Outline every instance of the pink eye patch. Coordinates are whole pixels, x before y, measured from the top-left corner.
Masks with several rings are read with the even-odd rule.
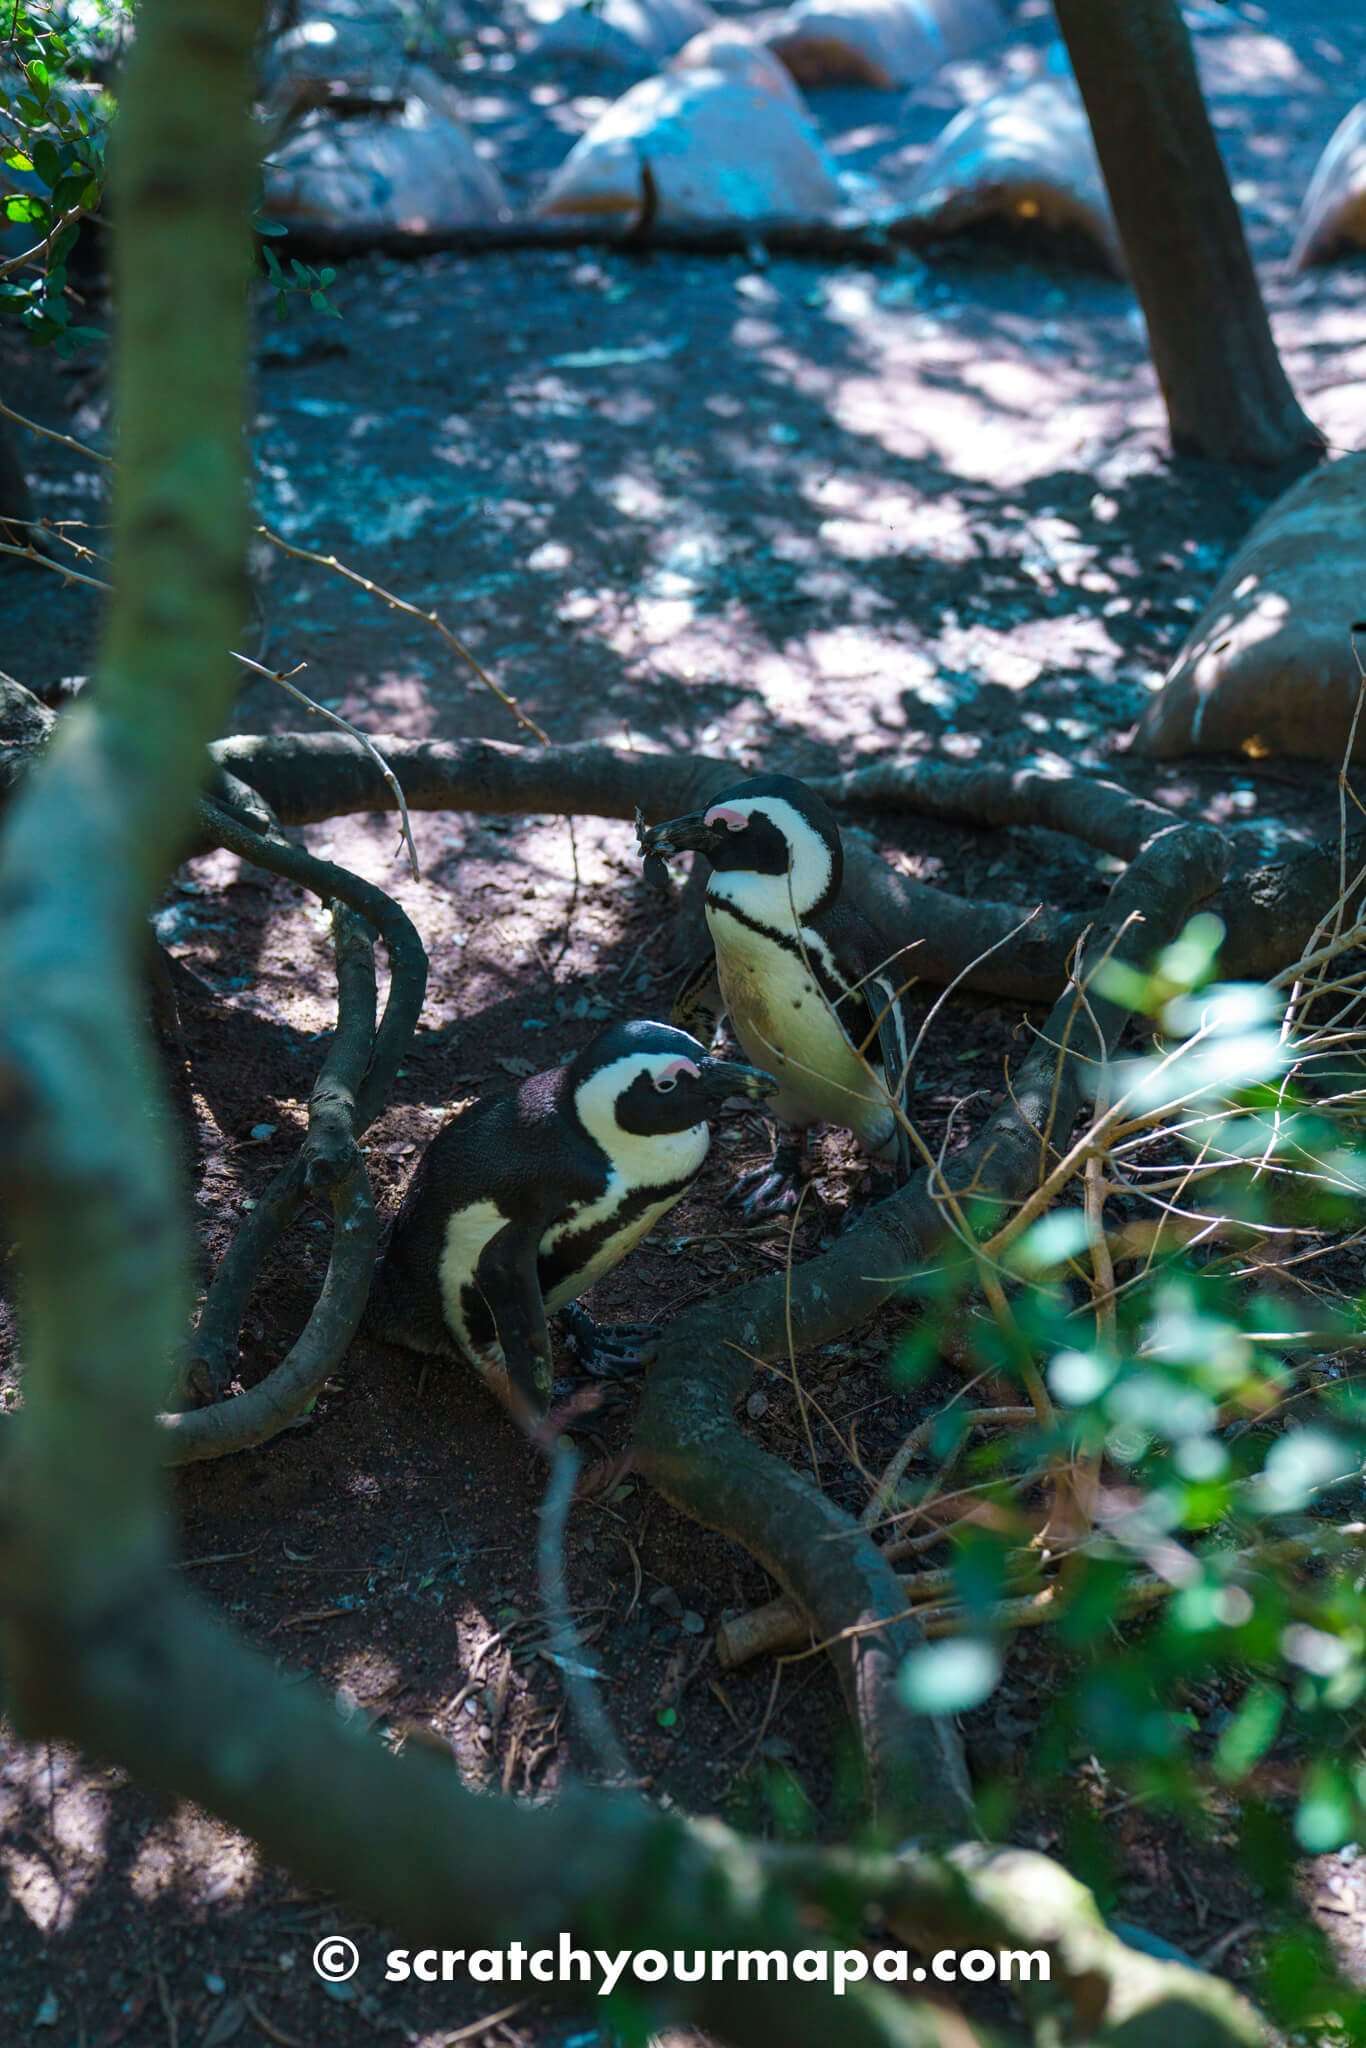
[[[730,831],[736,831],[746,828],[748,821],[747,815],[733,807],[718,804],[706,813],[704,821],[709,827],[724,824]]]
[[[683,1056],[669,1062],[661,1071],[658,1080],[675,1080],[684,1076],[694,1079],[700,1079],[700,1069],[692,1062]]]

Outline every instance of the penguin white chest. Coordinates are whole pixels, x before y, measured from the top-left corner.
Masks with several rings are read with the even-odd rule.
[[[817,980],[811,960],[820,942],[803,932],[798,952],[709,901],[706,913],[716,952],[718,980],[731,1024],[748,1059],[775,1075],[781,1086],[771,1106],[781,1120],[800,1126],[826,1121],[852,1129],[867,1149],[878,1150],[891,1134],[893,1119],[884,1088],[854,1047]]]
[[[492,1200],[478,1200],[449,1214],[439,1268],[439,1284],[445,1320],[468,1356],[477,1362],[484,1356],[484,1349],[472,1340],[467,1317],[466,1290],[477,1286],[476,1269],[483,1250],[508,1219]]]

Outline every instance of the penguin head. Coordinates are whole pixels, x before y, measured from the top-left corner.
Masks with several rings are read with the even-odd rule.
[[[569,1094],[581,1126],[615,1159],[624,1151],[641,1153],[643,1175],[650,1142],[682,1133],[705,1133],[726,1098],[742,1094],[756,1101],[776,1091],[774,1078],[748,1065],[712,1058],[692,1035],[656,1021],[635,1021],[610,1025],[571,1061],[567,1070]]]
[[[743,905],[748,894],[766,922],[784,924],[806,918],[835,901],[842,882],[842,847],[838,824],[826,803],[797,778],[772,775],[748,779],[719,794],[704,810],[646,830],[640,837],[643,852],[658,855],[687,850],[704,852],[714,871],[708,893],[731,897]]]

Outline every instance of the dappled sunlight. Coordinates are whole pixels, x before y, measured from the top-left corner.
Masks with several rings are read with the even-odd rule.
[[[1031,388],[1041,415],[1027,438],[1016,419],[999,416],[970,389],[936,389],[921,406],[908,405],[905,393],[890,391],[883,376],[851,376],[839,382],[830,407],[836,422],[851,434],[876,441],[890,453],[911,460],[935,459],[963,479],[1013,488],[1045,477],[1102,435],[1109,414],[1103,402],[1059,406],[1047,378],[1020,365],[977,362],[964,382],[988,385],[997,368],[1014,393],[1017,409],[1025,410],[1024,393]],[[940,359],[945,366],[968,351],[944,350]]]
[[[1319,96],[1325,89],[1320,71],[1311,71],[1289,42],[1282,37],[1253,28],[1234,18],[1228,32],[1198,38],[1196,48],[1202,86],[1210,99],[1278,99],[1291,92]]]
[[[0,1871],[5,1899],[47,1937],[68,1931],[78,1909],[104,1872],[106,1835],[115,1783],[112,1774],[94,1772],[65,1746],[43,1744],[9,1749],[0,1763]]]
[[[193,1807],[181,1806],[173,1815],[150,1828],[132,1859],[127,1872],[128,1889],[143,1906],[172,1898],[192,1912],[241,1906],[246,1901],[260,1874],[261,1862],[258,1850],[246,1837]]]

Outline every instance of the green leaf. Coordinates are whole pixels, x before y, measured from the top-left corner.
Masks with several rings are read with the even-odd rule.
[[[1323,1854],[1341,1847],[1354,1836],[1357,1820],[1357,1809],[1350,1780],[1344,1767],[1338,1762],[1321,1759],[1311,1766],[1295,1817],[1294,1830],[1299,1845],[1309,1854]]]
[[[55,144],[48,137],[40,137],[33,143],[32,156],[35,171],[53,189],[60,184],[63,174],[63,158]]]

